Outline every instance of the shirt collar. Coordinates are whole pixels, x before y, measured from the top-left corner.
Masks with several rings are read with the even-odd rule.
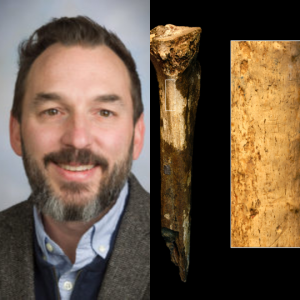
[[[110,242],[111,237],[117,225],[119,219],[121,215],[124,208],[126,197],[128,193],[128,182],[127,180],[116,202],[110,210],[83,235],[78,244],[76,251],[76,262],[79,255],[87,249],[91,250],[91,247],[94,252],[104,258],[106,257],[109,250]],[[45,259],[49,260],[51,253],[58,255],[65,255],[63,251],[48,235],[45,231],[41,218],[41,214],[37,210],[36,206],[34,205],[33,209],[35,229],[38,244],[42,252]]]

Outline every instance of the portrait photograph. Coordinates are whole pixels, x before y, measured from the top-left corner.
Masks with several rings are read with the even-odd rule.
[[[0,48],[0,91],[1,95],[0,108],[1,167],[0,182],[2,193],[0,204],[0,299],[150,299],[150,81],[149,46],[150,0],[110,1],[61,1],[43,2],[35,0],[12,2],[0,1],[0,37],[4,42]]]

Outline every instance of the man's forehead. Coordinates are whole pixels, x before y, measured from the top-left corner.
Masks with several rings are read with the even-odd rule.
[[[31,98],[38,97],[38,94],[46,94],[53,93],[52,91],[60,90],[60,87],[71,85],[72,90],[76,91],[76,87],[81,93],[83,88],[99,86],[99,92],[104,88],[110,91],[104,91],[105,95],[117,94],[120,99],[124,91],[131,95],[131,83],[129,74],[127,68],[121,59],[110,49],[106,46],[84,47],[78,45],[74,46],[66,46],[56,43],[45,50],[36,60],[33,64],[27,78],[26,86],[30,89]],[[44,99],[49,98],[44,95]],[[94,98],[98,95],[93,95]],[[105,99],[100,97],[100,100]]]
[[[33,63],[31,69],[44,68],[52,68],[63,67],[69,64],[72,68],[76,69],[76,67],[87,64],[90,64],[90,67],[100,70],[106,67],[117,69],[119,71],[128,72],[127,68],[122,60],[115,52],[105,45],[90,46],[76,45],[66,46],[59,43],[56,43],[50,46],[37,57]],[[101,64],[101,68],[97,68],[97,64]]]

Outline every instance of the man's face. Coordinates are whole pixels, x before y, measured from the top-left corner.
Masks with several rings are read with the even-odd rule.
[[[59,221],[88,221],[98,216],[104,210],[110,207],[117,198],[128,177],[133,159],[137,159],[142,149],[144,133],[143,114],[134,128],[133,123],[133,107],[130,90],[130,79],[126,67],[120,58],[106,46],[101,46],[90,48],[78,46],[66,47],[59,44],[54,44],[47,49],[36,59],[31,68],[27,78],[25,95],[23,101],[21,126],[12,116],[10,123],[11,144],[15,152],[23,158],[24,165],[32,190],[32,199],[42,212]]]

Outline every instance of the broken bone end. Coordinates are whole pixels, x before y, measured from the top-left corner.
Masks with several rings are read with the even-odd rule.
[[[156,70],[160,69],[165,75],[171,78],[176,78],[178,74],[183,73],[190,63],[193,58],[197,56],[199,49],[200,34],[203,30],[199,27],[191,27],[177,26],[170,24],[163,26],[158,26],[150,31],[150,58]]]
[[[178,245],[179,241],[178,236],[179,238],[179,232],[163,227],[162,226],[161,233],[165,241],[167,246],[170,250],[171,260],[175,265],[179,267],[179,273],[180,277],[183,282],[186,282],[187,274],[188,270],[185,266],[184,259],[180,258],[179,249]]]

